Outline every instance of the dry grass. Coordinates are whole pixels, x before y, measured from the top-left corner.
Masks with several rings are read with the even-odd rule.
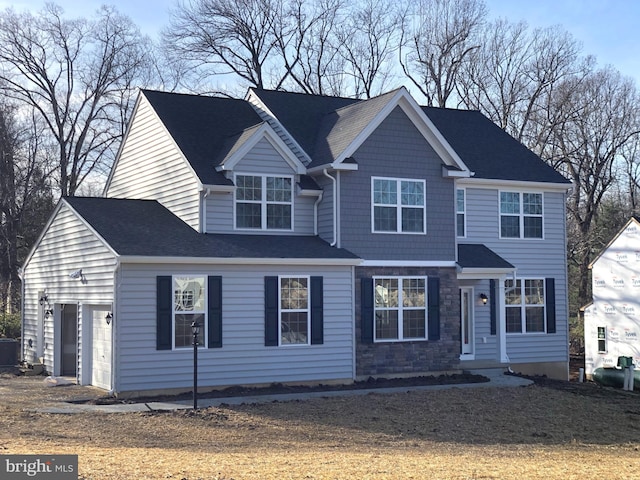
[[[310,401],[249,405],[167,413],[53,415],[33,413],[34,406],[60,399],[93,396],[98,392],[82,387],[44,387],[41,379],[2,376],[0,380],[0,453],[22,453],[79,454],[80,477],[86,479],[406,479],[628,479],[640,478],[640,395],[592,386],[563,383],[516,388],[453,389],[441,391],[324,399]]]

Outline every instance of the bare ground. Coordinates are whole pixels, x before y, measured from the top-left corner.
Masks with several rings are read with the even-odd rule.
[[[86,387],[45,387],[41,378],[0,375],[0,453],[79,454],[80,478],[91,479],[412,479],[640,479],[640,395],[598,386],[540,379],[531,387],[459,389],[357,397],[327,398],[307,401],[233,406],[166,413],[97,414],[61,415],[34,413],[34,407],[63,400],[97,398],[102,392]]]

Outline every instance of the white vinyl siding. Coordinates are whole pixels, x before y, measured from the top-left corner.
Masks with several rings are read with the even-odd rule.
[[[353,351],[352,298],[353,284],[351,267],[327,266],[320,267],[300,266],[179,265],[171,266],[123,264],[119,290],[121,323],[116,341],[119,347],[119,391],[150,390],[168,388],[189,388],[192,380],[192,353],[189,349],[169,350],[156,350],[155,322],[156,300],[156,276],[188,273],[192,275],[222,275],[222,324],[223,348],[199,350],[199,384],[203,386],[219,386],[235,384],[256,384],[270,382],[322,381],[332,379],[353,379]],[[322,276],[324,280],[324,340],[322,345],[310,345],[304,348],[269,348],[264,346],[264,276]]]
[[[57,340],[54,336],[54,321],[59,330],[60,315],[59,306],[67,303],[79,304],[78,318],[83,318],[82,304],[112,304],[114,292],[113,284],[116,261],[114,254],[103,244],[67,206],[63,204],[27,265],[24,274],[25,289],[24,306],[24,344],[25,360],[36,362],[37,341],[42,341],[46,369],[54,374],[54,355]],[[46,291],[48,302],[46,308],[52,307],[53,315],[44,319],[44,339],[38,339],[38,329],[39,291]],[[79,355],[82,356],[83,325],[79,321],[78,329]],[[84,281],[80,278],[70,278],[69,274],[82,268]],[[80,368],[78,372],[79,377],[83,373]],[[30,339],[33,347],[27,346]]]
[[[141,96],[135,116],[123,144],[121,153],[105,196],[117,198],[150,199],[156,200],[193,228],[198,230],[200,223],[200,193],[198,180],[182,154],[145,98]]]

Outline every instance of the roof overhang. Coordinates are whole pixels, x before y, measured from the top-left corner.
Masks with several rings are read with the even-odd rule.
[[[120,263],[143,264],[179,264],[234,265],[300,265],[323,266],[331,265],[334,266],[356,266],[361,264],[362,260],[355,258],[344,259],[326,258],[262,258],[240,257],[178,257],[174,256],[170,257],[156,256],[136,256],[124,255],[119,257]]]
[[[457,186],[468,186],[478,188],[483,188],[503,190],[507,188],[516,188],[524,190],[536,190],[547,191],[551,190],[562,191],[567,191],[574,187],[572,183],[558,183],[546,182],[524,181],[507,180],[497,179],[486,179],[473,177],[471,178],[460,178],[457,182]]]
[[[457,276],[458,280],[475,280],[491,278],[498,278],[512,276],[516,274],[516,268],[467,268],[459,267]]]

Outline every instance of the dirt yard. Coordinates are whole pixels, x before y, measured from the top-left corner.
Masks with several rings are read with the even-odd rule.
[[[204,409],[196,412],[55,415],[35,413],[33,408],[62,400],[96,398],[101,392],[85,387],[44,387],[42,377],[31,378],[0,375],[0,453],[78,454],[81,479],[175,479],[179,480],[302,479],[581,479],[640,479],[640,395],[586,384],[546,381],[528,387],[461,389],[325,399]]]

